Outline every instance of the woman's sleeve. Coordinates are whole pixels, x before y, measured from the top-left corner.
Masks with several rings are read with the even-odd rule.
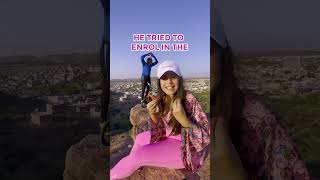
[[[185,138],[185,142],[188,144],[198,152],[202,151],[210,142],[210,125],[206,115],[203,110],[200,104],[194,96],[189,105],[192,106],[188,109],[192,109],[192,113],[189,117],[190,123],[191,121],[191,126],[188,128],[183,128],[183,137]]]
[[[301,159],[292,141],[289,137],[286,131],[282,128],[280,124],[276,124],[272,130],[271,128],[271,133],[267,136],[265,140],[266,146],[266,158],[267,166],[269,166],[272,177],[278,177],[281,179],[296,179],[305,180],[310,179],[306,168],[304,163]]]
[[[191,123],[190,127],[186,128],[182,128],[181,133],[181,137],[182,143],[181,147],[182,153],[182,157],[185,168],[189,171],[195,172],[199,170],[203,164],[207,151],[205,150],[208,146],[210,142],[210,126],[207,118],[205,113],[204,113],[200,104],[191,93],[187,97],[187,101],[186,106],[188,117]]]
[[[149,128],[151,134],[150,143],[158,142],[163,140],[166,139],[166,129],[165,125],[161,119],[159,118],[157,122],[158,123],[154,123],[149,116],[148,120],[148,124]]]
[[[251,123],[255,128],[258,138],[263,146],[265,165],[260,168],[260,172],[265,171],[266,175],[275,179],[290,179],[309,180],[310,178],[304,163],[300,157],[294,143],[289,136],[285,129],[281,125],[278,121],[274,113],[273,113],[264,105],[258,101],[253,101],[254,107],[250,112],[254,112],[255,116],[251,115],[249,119],[252,123]]]

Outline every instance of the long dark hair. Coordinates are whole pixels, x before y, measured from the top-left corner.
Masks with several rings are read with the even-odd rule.
[[[160,84],[160,79],[158,79],[157,84],[158,88],[157,92],[158,104],[160,117],[164,115],[165,105],[165,101],[167,97],[167,95],[162,90]],[[179,87],[177,91],[174,95],[174,98],[180,98],[184,109],[186,109],[185,104],[186,98],[183,79],[182,77],[179,77]],[[181,129],[182,127],[180,123],[172,116],[168,124],[168,125],[172,127],[172,131],[171,134],[173,135],[177,135],[181,133]]]
[[[242,118],[243,100],[243,95],[238,86],[233,70],[233,64],[232,60],[234,59],[231,49],[227,44],[226,48],[221,47],[212,37],[210,40],[210,54],[219,53],[219,58],[214,61],[219,61],[217,69],[218,69],[218,82],[213,82],[215,79],[211,78],[211,88],[210,94],[211,98],[210,105],[212,113],[211,114],[211,118],[214,125],[215,123],[215,117],[223,117],[226,121],[230,123],[228,128],[229,128],[230,135],[233,143],[239,142],[237,138],[239,137],[239,128],[240,122]],[[213,69],[213,63],[211,59],[211,77],[214,74]]]

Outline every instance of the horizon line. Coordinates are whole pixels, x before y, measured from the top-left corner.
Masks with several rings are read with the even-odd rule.
[[[110,78],[110,80],[140,80],[140,78]],[[210,79],[210,77],[185,77],[182,79]],[[151,79],[159,79],[156,77],[151,77]]]
[[[256,54],[272,53],[277,52],[275,53],[282,52],[295,52],[300,51],[298,52],[305,51],[313,51],[320,52],[320,48],[313,48],[297,49],[293,48],[289,49],[285,48],[269,49],[255,49],[251,50],[247,49],[239,49],[234,47],[234,53],[237,54],[258,53]],[[40,57],[44,56],[61,55],[80,54],[99,54],[99,50],[98,49],[95,51],[90,50],[86,51],[78,51],[68,52],[50,53],[51,52],[45,53],[18,53],[10,55],[5,54],[1,55],[0,54],[0,58],[6,57],[25,56],[31,56]]]

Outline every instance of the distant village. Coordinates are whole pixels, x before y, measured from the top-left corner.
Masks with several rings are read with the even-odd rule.
[[[275,97],[286,95],[302,95],[308,93],[315,93],[320,92],[320,55],[308,55],[300,56],[277,56],[273,57],[263,56],[259,57],[243,58],[239,60],[235,67],[235,75],[238,80],[238,83],[241,89],[247,89],[256,93],[260,95],[271,95]]]
[[[19,71],[16,69],[12,71],[0,72],[0,91],[7,94],[14,95],[24,98],[33,97],[42,101],[46,104],[36,108],[30,114],[30,122],[33,127],[67,126],[72,126],[77,124],[80,118],[95,119],[100,118],[101,108],[101,95],[102,91],[100,87],[101,82],[98,78],[95,82],[83,82],[85,86],[79,94],[62,95],[64,94],[57,95],[48,93],[49,92],[38,91],[38,89],[49,87],[53,85],[60,84],[68,85],[68,84],[73,82],[75,78],[88,73],[100,73],[100,66],[86,66],[82,65],[70,66],[58,66],[46,66],[30,68],[25,68]],[[37,87],[34,90],[33,87]]]
[[[41,66],[20,68],[18,67],[10,71],[4,71],[0,72],[0,92],[3,92],[20,96],[36,96],[34,89],[39,88],[47,87],[58,84],[64,83],[66,84],[72,82],[74,78],[78,77],[81,75],[92,72],[100,72],[100,66],[91,66],[79,65],[73,66],[69,65],[65,66],[61,65],[54,65],[52,66]],[[92,84],[88,83],[86,89],[93,89],[92,85],[93,86],[98,84]]]
[[[136,80],[131,80],[125,79],[127,80],[111,80],[110,85],[110,90],[121,94],[123,95],[119,97],[118,101],[121,103],[126,102],[127,99],[128,101],[128,98],[132,98],[141,99],[141,93],[142,89],[140,81]],[[193,92],[198,92],[209,91],[210,84],[210,80],[209,78],[205,79],[199,79],[195,78],[193,79],[188,79],[184,80],[184,84],[185,88]],[[151,83],[151,90],[153,95],[157,95],[157,84],[155,79],[153,79]]]
[[[40,107],[36,107],[30,114],[30,121],[33,127],[53,126],[66,123],[71,126],[77,124],[79,117],[91,119],[96,119],[100,117],[101,107],[101,83],[99,78],[93,81],[81,81],[83,85],[80,92],[67,94],[60,93],[56,94],[48,91],[43,91],[43,89],[62,84],[66,86],[75,82],[81,76],[85,76],[89,73],[100,74],[100,66],[97,64],[93,65],[75,64],[77,65],[59,65],[20,66],[8,65],[5,67],[1,65],[0,70],[0,92],[25,98],[31,97],[39,99],[46,103]],[[309,92],[320,92],[320,57],[316,56],[305,56],[249,57],[241,59],[240,63],[235,66],[235,74],[238,79],[240,88],[252,90],[259,94],[269,94],[273,95],[290,94],[294,95]],[[140,80],[125,79],[123,80],[110,80],[110,91],[117,93],[114,100],[118,103],[130,103],[132,99],[137,100],[141,100],[141,85]],[[210,78],[190,78],[184,80],[185,88],[193,92],[200,92],[209,91],[210,85]],[[156,79],[152,78],[152,92],[155,96],[157,92]],[[68,119],[67,123],[64,119]]]
[[[75,94],[77,95],[65,96],[52,96],[42,97],[40,98],[47,101],[46,105],[35,109],[31,114],[31,118],[30,123],[31,121],[32,126],[37,127],[60,126],[68,126],[77,125],[79,119],[81,118],[96,119],[100,117],[101,109],[101,99],[100,95],[93,95]],[[67,117],[68,121],[64,121]]]

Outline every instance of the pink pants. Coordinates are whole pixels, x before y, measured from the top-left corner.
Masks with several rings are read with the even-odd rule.
[[[129,155],[120,160],[110,171],[110,180],[125,178],[131,175],[138,169],[142,166],[149,166],[164,167],[174,169],[183,169],[184,167],[181,157],[180,145],[181,145],[181,135],[174,136],[170,136],[166,139],[162,141],[150,144],[150,139],[151,135],[149,131],[147,131],[137,135],[132,149]]]

